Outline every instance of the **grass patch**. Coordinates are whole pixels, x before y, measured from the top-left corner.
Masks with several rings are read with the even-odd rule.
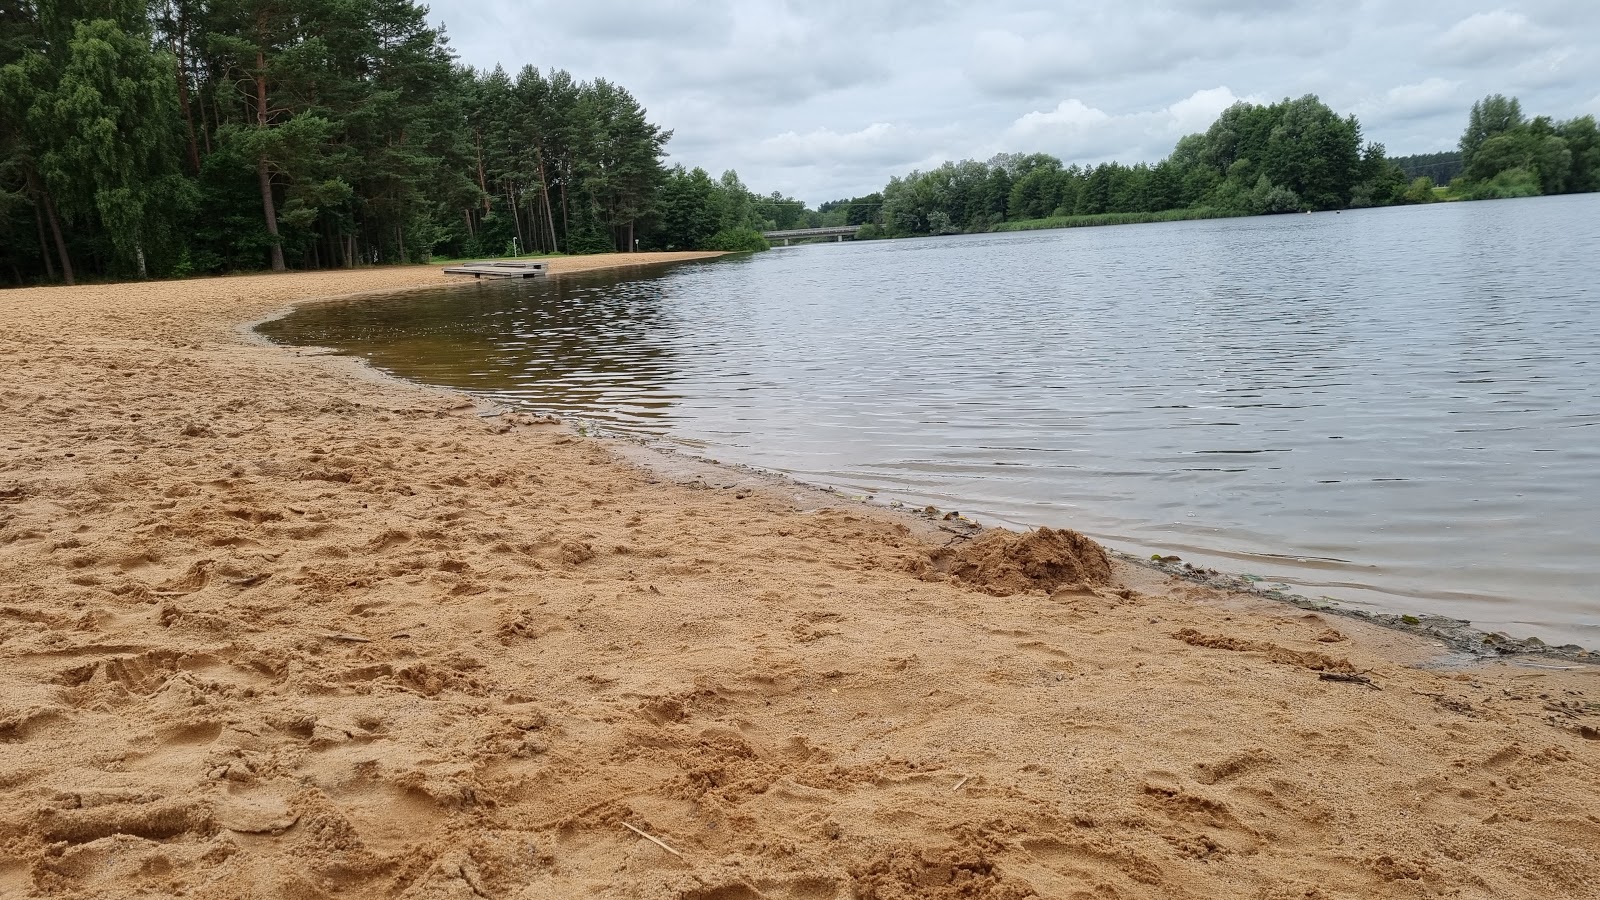
[[[1204,208],[1178,209],[1147,213],[1109,213],[1094,215],[1070,216],[1056,216],[1038,219],[1012,221],[999,224],[991,230],[1002,232],[1136,224],[1236,217],[1250,215],[1244,212]]]

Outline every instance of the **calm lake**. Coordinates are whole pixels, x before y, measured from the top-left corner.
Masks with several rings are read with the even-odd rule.
[[[753,464],[854,493],[955,510],[989,524],[1071,526],[1133,553],[1162,552],[1386,611],[1450,614],[1508,634],[1600,647],[1600,195],[1590,195],[1323,214],[793,247],[731,260],[524,282],[489,284],[309,306],[260,330],[277,341],[339,348],[397,375],[602,423],[725,461]]]

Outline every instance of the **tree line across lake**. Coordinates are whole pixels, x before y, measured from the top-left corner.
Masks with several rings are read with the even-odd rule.
[[[1313,96],[1267,105],[1237,104],[1158,164],[1069,166],[1046,154],[1006,155],[893,178],[881,192],[812,209],[778,193],[756,194],[731,171],[720,176],[663,162],[671,132],[655,124],[628,90],[607,80],[579,81],[562,70],[477,70],[461,64],[415,0],[0,0],[0,281],[24,283],[428,261],[433,258],[640,249],[760,249],[762,230],[860,224],[865,236],[926,234],[1371,206],[1442,199],[1433,182],[1451,180],[1444,198],[1480,198],[1596,190],[1600,148],[1592,116],[1564,122],[1525,117],[1515,99],[1493,96],[1475,105],[1458,154],[1390,160],[1380,144],[1364,144],[1357,119],[1337,115]]]
[[[1561,122],[1542,116],[1527,119],[1516,99],[1496,94],[1474,104],[1458,152],[1389,159],[1382,143],[1365,143],[1355,115],[1341,117],[1313,95],[1266,105],[1239,102],[1222,113],[1206,132],[1183,137],[1169,156],[1156,164],[1072,166],[1046,154],[1002,154],[986,162],[948,162],[933,170],[892,178],[881,192],[822,205],[817,224],[864,224],[867,235],[905,236],[1250,215],[1381,206],[1458,199],[1488,199],[1600,191],[1600,136],[1592,115]]]

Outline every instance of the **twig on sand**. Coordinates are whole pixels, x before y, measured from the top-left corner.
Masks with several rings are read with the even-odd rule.
[[[1318,672],[1319,680],[1358,684],[1364,685],[1376,690],[1382,689],[1365,675],[1360,674],[1333,672]]]
[[[952,792],[957,792],[970,780],[971,776],[963,776],[955,785],[952,789]]]
[[[626,828],[640,836],[650,841],[670,853],[681,858],[683,854],[660,839],[627,822],[620,823]]]

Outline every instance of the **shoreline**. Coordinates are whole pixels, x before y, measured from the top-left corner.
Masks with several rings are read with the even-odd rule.
[[[1377,608],[1370,609],[1337,598],[1307,596],[1282,585],[1211,565],[1198,565],[1173,557],[1149,558],[1105,544],[1107,552],[1122,562],[1226,592],[1257,596],[1301,609],[1370,622],[1388,628],[1439,641],[1452,650],[1483,660],[1517,656],[1541,657],[1600,666],[1598,650],[1573,643],[1554,645],[1534,636],[1519,637],[1503,631],[1489,631],[1470,620],[1443,615]],[[752,464],[733,463],[681,451],[655,438],[601,425],[596,425],[592,435],[606,441],[638,447],[645,452],[631,458],[633,462],[658,473],[675,471],[683,461],[692,460],[705,466],[703,472],[736,470],[766,481],[769,487],[824,492],[838,502],[849,503],[915,524],[922,518],[915,506],[862,500],[828,484],[810,482],[783,471]],[[249,341],[298,355],[319,355],[326,349],[275,342],[256,331],[260,326],[284,317],[302,305],[343,302],[367,294],[391,292],[375,291],[330,297],[314,298],[287,306],[268,316],[239,326],[240,331]],[[484,406],[505,406],[501,401],[472,391],[415,381],[370,366],[365,360],[331,349],[329,354],[348,359],[379,380],[472,397]],[[1008,526],[988,526],[965,518],[970,537],[984,529]],[[526,409],[521,412],[567,418],[557,410]],[[1028,528],[1047,527],[1025,523]],[[591,436],[586,429],[578,434]]]
[[[1335,598],[1309,596],[1273,586],[1281,584],[1206,565],[1198,565],[1173,557],[1149,558],[1117,548],[1095,535],[1088,535],[1104,547],[1108,555],[1125,564],[1228,593],[1256,597],[1305,610],[1364,621],[1396,631],[1441,642],[1452,650],[1468,654],[1476,661],[1524,656],[1549,658],[1600,666],[1600,652],[1577,644],[1553,645],[1533,636],[1519,638],[1499,631],[1488,631],[1469,620],[1434,614],[1418,614],[1363,608]],[[778,489],[793,488],[824,493],[835,501],[856,505],[875,513],[914,523],[939,525],[939,515],[929,516],[911,504],[853,496],[832,485],[806,481],[784,471],[677,452],[674,448],[653,446],[654,438],[601,428],[598,438],[641,449],[639,463],[648,469],[672,471],[676,466],[666,460],[688,460],[703,466],[705,471],[736,471],[762,479]],[[957,513],[961,529],[944,529],[969,538],[991,529],[1007,530],[1007,525],[988,525]],[[1023,523],[1027,530],[1050,527]],[[484,403],[499,403],[488,397],[478,397]],[[946,511],[928,507],[941,515]]]
[[[1368,622],[1384,628],[1440,642],[1452,651],[1468,654],[1473,662],[1516,657],[1546,658],[1600,666],[1600,652],[1577,644],[1553,645],[1533,636],[1521,638],[1479,627],[1470,620],[1435,614],[1418,614],[1363,608],[1334,598],[1309,596],[1273,586],[1281,583],[1252,578],[1242,573],[1193,564],[1174,557],[1150,558],[1118,548],[1091,534],[1113,559],[1125,564],[1227,593],[1259,598],[1299,609]],[[652,471],[669,473],[686,469],[675,481],[691,480],[686,472],[697,472],[696,479],[714,472],[738,472],[774,488],[807,491],[908,523],[939,526],[943,509],[930,516],[911,504],[863,499],[828,484],[809,482],[784,471],[679,452],[673,448],[653,446],[656,439],[601,427],[595,434],[598,439],[642,451],[635,455],[613,447],[625,457]],[[957,513],[960,527],[943,529],[969,539],[989,530],[1008,530],[1006,525],[989,525]],[[500,404],[492,398],[463,391],[486,404]],[[559,417],[559,412],[533,410],[537,413]],[[1028,530],[1050,527],[1030,524]]]
[[[0,896],[480,896],[799,897],[1254,896],[1280,898],[1593,896],[1600,876],[1600,668],[1552,668],[1513,658],[1440,667],[1443,645],[1414,635],[1197,585],[1145,566],[1094,567],[1090,548],[1016,541],[977,559],[941,545],[950,535],[840,498],[731,477],[687,484],[621,459],[610,446],[522,412],[483,417],[470,396],[384,376],[356,359],[305,354],[241,334],[239,323],[287,305],[445,281],[434,272],[402,269],[11,291],[0,323],[0,805]]]

